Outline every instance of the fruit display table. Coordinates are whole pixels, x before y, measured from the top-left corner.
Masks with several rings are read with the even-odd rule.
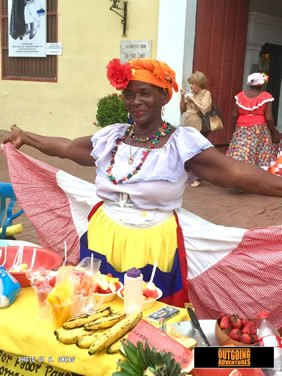
[[[10,307],[0,310],[0,375],[27,376],[35,375],[40,376],[71,376],[72,374],[77,374],[85,376],[100,376],[111,375],[116,369],[116,362],[121,356],[119,353],[115,354],[108,354],[103,352],[90,356],[87,350],[78,348],[76,345],[65,345],[58,342],[54,334],[54,329],[51,322],[40,319],[39,314],[37,298],[34,291],[31,287],[22,289],[20,295]],[[188,320],[188,315],[185,309],[180,309],[180,313],[167,322],[170,323],[180,321]],[[123,301],[118,296],[111,302],[104,305],[110,305],[114,310],[123,310]],[[151,308],[143,312],[144,318],[152,312],[164,306],[162,302],[156,302]]]

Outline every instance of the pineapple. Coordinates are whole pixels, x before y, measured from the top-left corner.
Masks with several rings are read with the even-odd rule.
[[[121,370],[113,373],[112,376],[181,376],[181,368],[180,364],[173,358],[171,353],[159,352],[153,347],[151,349],[147,341],[145,344],[145,349],[142,342],[138,341],[137,346],[134,345],[128,340],[122,342],[123,349],[127,359],[118,363]]]

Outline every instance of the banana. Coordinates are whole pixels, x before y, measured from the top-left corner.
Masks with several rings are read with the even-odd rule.
[[[130,315],[124,318],[102,334],[92,345],[88,352],[90,356],[105,349],[115,342],[125,334],[135,327],[142,318],[142,312],[138,312]]]
[[[88,336],[94,333],[89,331],[88,331],[84,328],[73,328],[75,329],[63,330],[56,330],[55,333],[58,341],[65,344],[73,344],[77,342],[78,340],[84,336]]]
[[[103,317],[94,321],[88,323],[84,325],[84,328],[87,330],[94,330],[111,327],[126,316],[125,313],[118,312],[110,315],[106,317]]]
[[[63,324],[63,328],[66,329],[71,329],[79,327],[81,327],[86,324],[102,317],[108,316],[112,311],[111,307],[107,306],[107,307],[97,310],[93,315],[83,314],[81,315],[70,319]]]
[[[84,336],[79,339],[76,344],[79,348],[88,349],[90,348],[93,343],[97,340],[99,336],[101,336],[104,331],[102,330],[100,331],[95,331],[95,333],[90,335]]]
[[[125,335],[115,342],[107,349],[107,353],[109,354],[113,354],[118,352],[121,348],[122,344],[121,342],[122,340],[127,338],[127,334]]]
[[[67,329],[61,328],[56,328],[58,329],[54,330],[54,333],[56,337],[60,334],[61,334],[67,331]]]

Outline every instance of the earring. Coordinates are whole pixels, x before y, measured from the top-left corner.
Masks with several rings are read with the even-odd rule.
[[[164,117],[165,113],[165,106],[162,106],[161,114],[162,118]]]

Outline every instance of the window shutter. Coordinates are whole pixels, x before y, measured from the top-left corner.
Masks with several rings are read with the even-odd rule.
[[[2,59],[2,80],[23,80],[34,81],[53,82],[57,82],[57,61],[58,59],[56,55],[47,55],[47,57],[40,58],[30,57],[8,57],[8,0],[1,0],[1,17],[2,21],[1,26],[1,37]],[[58,42],[58,0],[47,0],[47,42]]]

